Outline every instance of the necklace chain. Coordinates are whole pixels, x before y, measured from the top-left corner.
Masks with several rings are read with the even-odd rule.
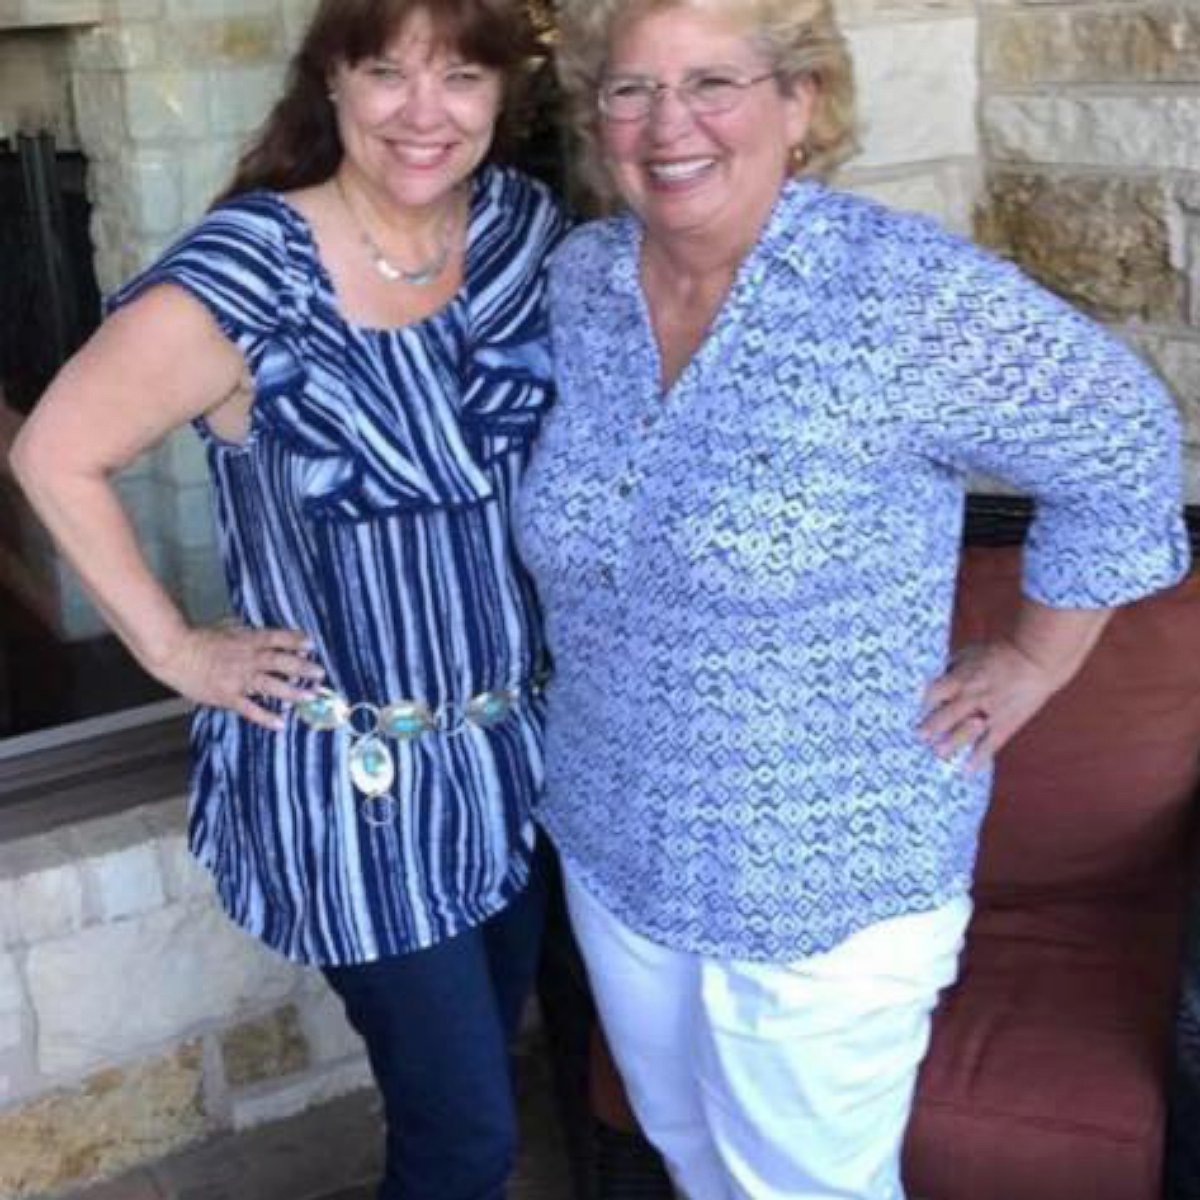
[[[339,176],[334,175],[334,185],[344,206],[356,228],[359,240],[366,251],[374,269],[385,281],[419,287],[428,286],[441,276],[448,263],[453,242],[454,206],[450,204],[439,227],[438,246],[430,260],[422,266],[410,271],[404,269],[388,258],[370,233],[349,200]]]

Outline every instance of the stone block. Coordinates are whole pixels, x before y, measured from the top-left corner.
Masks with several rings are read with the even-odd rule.
[[[125,115],[127,136],[137,142],[159,142],[175,146],[181,138],[202,138],[208,134],[207,93],[208,83],[201,72],[178,69],[140,72],[127,77],[125,88]]]
[[[10,952],[0,952],[0,1054],[10,1052],[22,1044],[30,1013],[27,1005],[19,963],[16,955]]]
[[[162,11],[162,0],[101,0],[103,16],[106,22],[126,22],[149,21],[158,19]]]
[[[210,1127],[203,1108],[200,1048],[193,1044],[132,1067],[106,1069],[89,1077],[78,1090],[59,1092],[14,1109],[0,1111],[0,1194],[11,1200],[56,1192],[70,1185],[106,1176],[141,1162],[161,1156],[203,1136]]]
[[[316,0],[281,0],[286,48],[289,55],[298,47],[308,26],[316,6]]]
[[[22,0],[16,0],[6,13],[6,19],[23,27],[47,29],[57,26],[70,26],[87,24],[99,20],[101,11],[99,0]]]
[[[87,860],[84,865],[85,878],[94,898],[98,919],[115,920],[147,913],[163,907],[166,902],[165,890],[159,869],[158,859],[152,844],[148,843]]]
[[[985,99],[981,109],[985,144],[993,160],[1142,170],[1200,171],[1200,140],[1194,134],[1200,122],[1200,95],[1189,92],[1158,94],[995,95]]]
[[[264,1017],[240,1024],[222,1034],[220,1041],[222,1063],[227,1084],[231,1087],[238,1088],[294,1074],[307,1068],[310,1062],[310,1049],[301,1026],[298,1011],[294,1005],[289,1004]]]
[[[252,14],[269,15],[276,13],[279,0],[165,0],[165,12],[168,18],[190,20],[219,18],[232,19]]]
[[[32,946],[26,964],[27,987],[38,1019],[38,1066],[48,1076],[77,1076],[103,1062],[142,1055],[209,1022],[224,1021],[284,1000],[297,984],[299,969],[276,956],[234,927],[214,905],[174,905],[166,909],[107,925],[90,927],[74,935]]]
[[[235,1129],[243,1130],[270,1122],[283,1120],[314,1106],[372,1086],[373,1079],[365,1058],[344,1062],[297,1076],[279,1085],[262,1087],[237,1094],[232,1098],[232,1122]]]
[[[178,20],[160,26],[164,64],[181,66],[212,65],[216,66],[265,64],[282,61],[286,56],[284,29],[277,15],[267,16],[232,15],[222,19]]]
[[[176,430],[162,442],[154,453],[153,460],[154,473],[162,484],[168,484],[178,488],[199,484],[207,484],[209,479],[206,455],[203,442],[191,427]]]
[[[363,1057],[365,1052],[362,1039],[348,1022],[340,999],[319,976],[314,974],[321,986],[305,1002],[301,1010],[301,1020],[314,1060],[323,1064]]]
[[[175,487],[164,482],[158,489],[159,505],[159,535],[164,541],[179,549],[207,548],[216,544],[216,533],[211,490],[207,482]]]
[[[154,26],[146,21],[119,25],[101,25],[78,31],[71,41],[72,61],[75,71],[126,71],[152,68],[158,64],[158,40]]]
[[[185,224],[191,224],[202,216],[218,193],[224,190],[232,176],[242,148],[242,137],[220,138],[212,137],[203,144],[190,148],[182,163],[182,200]]]
[[[84,899],[82,875],[71,857],[64,839],[50,835],[29,840],[37,845],[27,847],[23,870],[13,878],[11,894],[14,907],[17,938],[22,943],[29,944],[72,934],[82,928],[84,919]],[[5,867],[14,866],[14,854],[5,846]]]
[[[840,26],[845,29],[867,24],[878,24],[885,21],[897,21],[954,15],[974,15],[976,11],[974,0],[835,0],[834,6]]]
[[[183,224],[182,183],[181,157],[176,150],[142,148],[128,157],[122,172],[125,198],[129,208],[132,229],[138,237],[168,237],[176,235]]]
[[[214,883],[212,877],[192,856],[188,850],[185,833],[175,833],[161,838],[155,843],[168,897],[172,900],[188,900],[202,898],[212,900],[214,896]]]
[[[281,65],[217,69],[209,72],[209,116],[212,132],[218,136],[244,136],[259,128],[282,91],[283,69]]]
[[[113,163],[123,153],[126,142],[126,118],[125,77],[115,72],[76,72],[71,79],[72,101],[80,143],[90,158],[89,191],[95,184],[96,170],[103,163]]]
[[[16,882],[12,879],[0,879],[0,948],[8,948],[23,941],[20,931],[16,901]]]
[[[975,164],[970,161],[924,164],[901,172],[891,171],[881,175],[873,172],[860,172],[852,168],[839,175],[838,184],[899,210],[922,213],[934,218],[948,228],[962,234],[970,233],[971,217],[978,199],[979,181]]]
[[[144,473],[128,476],[120,476],[115,483],[115,489],[141,543],[146,544],[159,540],[161,517],[157,484],[152,476]]]
[[[1179,407],[1184,426],[1184,441],[1191,448],[1200,448],[1200,336],[1176,337],[1145,335],[1137,338],[1137,345],[1149,362],[1159,373],[1174,396]]]
[[[1085,83],[1192,82],[1200,79],[1200,10],[1183,6],[1154,5],[1145,8],[1028,10],[997,11],[986,19],[982,44],[984,77],[999,86],[1045,83]]]
[[[975,225],[980,240],[1002,252],[1050,288],[1105,320],[1173,321],[1182,318],[1186,289],[1182,273],[1173,265],[1166,195],[1160,182],[1147,179],[1085,175],[1047,177],[1035,173],[997,172],[991,177]]]
[[[212,545],[205,547],[186,547],[178,554],[178,598],[190,619],[197,623],[211,623],[229,615],[229,595],[217,547]]]
[[[851,32],[850,39],[858,85],[862,130],[862,152],[853,162],[861,169],[975,156],[978,150],[975,117],[978,82],[976,59],[977,20],[972,17],[955,17],[939,20],[913,21],[857,28]]]

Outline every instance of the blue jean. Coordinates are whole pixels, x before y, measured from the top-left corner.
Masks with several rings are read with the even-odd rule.
[[[372,1069],[383,1098],[386,1126],[386,1166],[378,1200],[503,1200],[517,1149],[517,1124],[508,1048],[517,1028],[535,970],[544,911],[544,874],[535,868],[533,882],[508,907],[482,925],[425,950],[361,965],[325,969],[325,976],[342,1000],[350,1023],[364,1039]]]

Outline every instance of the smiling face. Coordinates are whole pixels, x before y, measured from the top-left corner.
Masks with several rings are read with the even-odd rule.
[[[702,237],[714,244],[742,250],[756,238],[786,177],[791,149],[801,142],[809,120],[813,95],[807,84],[783,88],[770,73],[773,67],[756,45],[748,27],[723,14],[679,5],[651,11],[616,27],[610,43],[605,80],[662,84],[648,115],[639,120],[616,120],[600,115],[599,132],[608,168],[622,197],[646,225],[648,236],[661,238]],[[738,91],[735,106],[723,112],[699,114],[688,109],[676,88],[683,83],[694,92],[707,86],[706,79],[756,81]]]
[[[417,8],[379,55],[336,67],[330,82],[336,101],[337,122],[344,154],[343,169],[353,173],[357,182],[379,199],[410,210],[438,204],[481,163],[491,144],[504,90],[499,71],[463,60],[452,48],[439,44],[428,12]]]

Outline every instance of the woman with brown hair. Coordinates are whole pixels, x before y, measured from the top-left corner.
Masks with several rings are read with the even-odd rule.
[[[114,299],[111,317],[54,382],[16,444],[12,461],[39,512],[127,645],[150,672],[195,702],[190,840],[233,920],[289,958],[321,966],[365,1040],[388,1116],[386,1200],[497,1200],[513,1161],[516,1132],[506,1053],[533,970],[540,916],[530,811],[541,780],[541,638],[532,586],[511,548],[510,502],[550,396],[541,264],[564,224],[543,187],[489,161],[502,108],[510,109],[532,42],[518,0],[323,0],[293,62],[287,90],[218,207]],[[152,576],[110,482],[114,472],[187,420],[206,442],[235,623],[193,629]]]

